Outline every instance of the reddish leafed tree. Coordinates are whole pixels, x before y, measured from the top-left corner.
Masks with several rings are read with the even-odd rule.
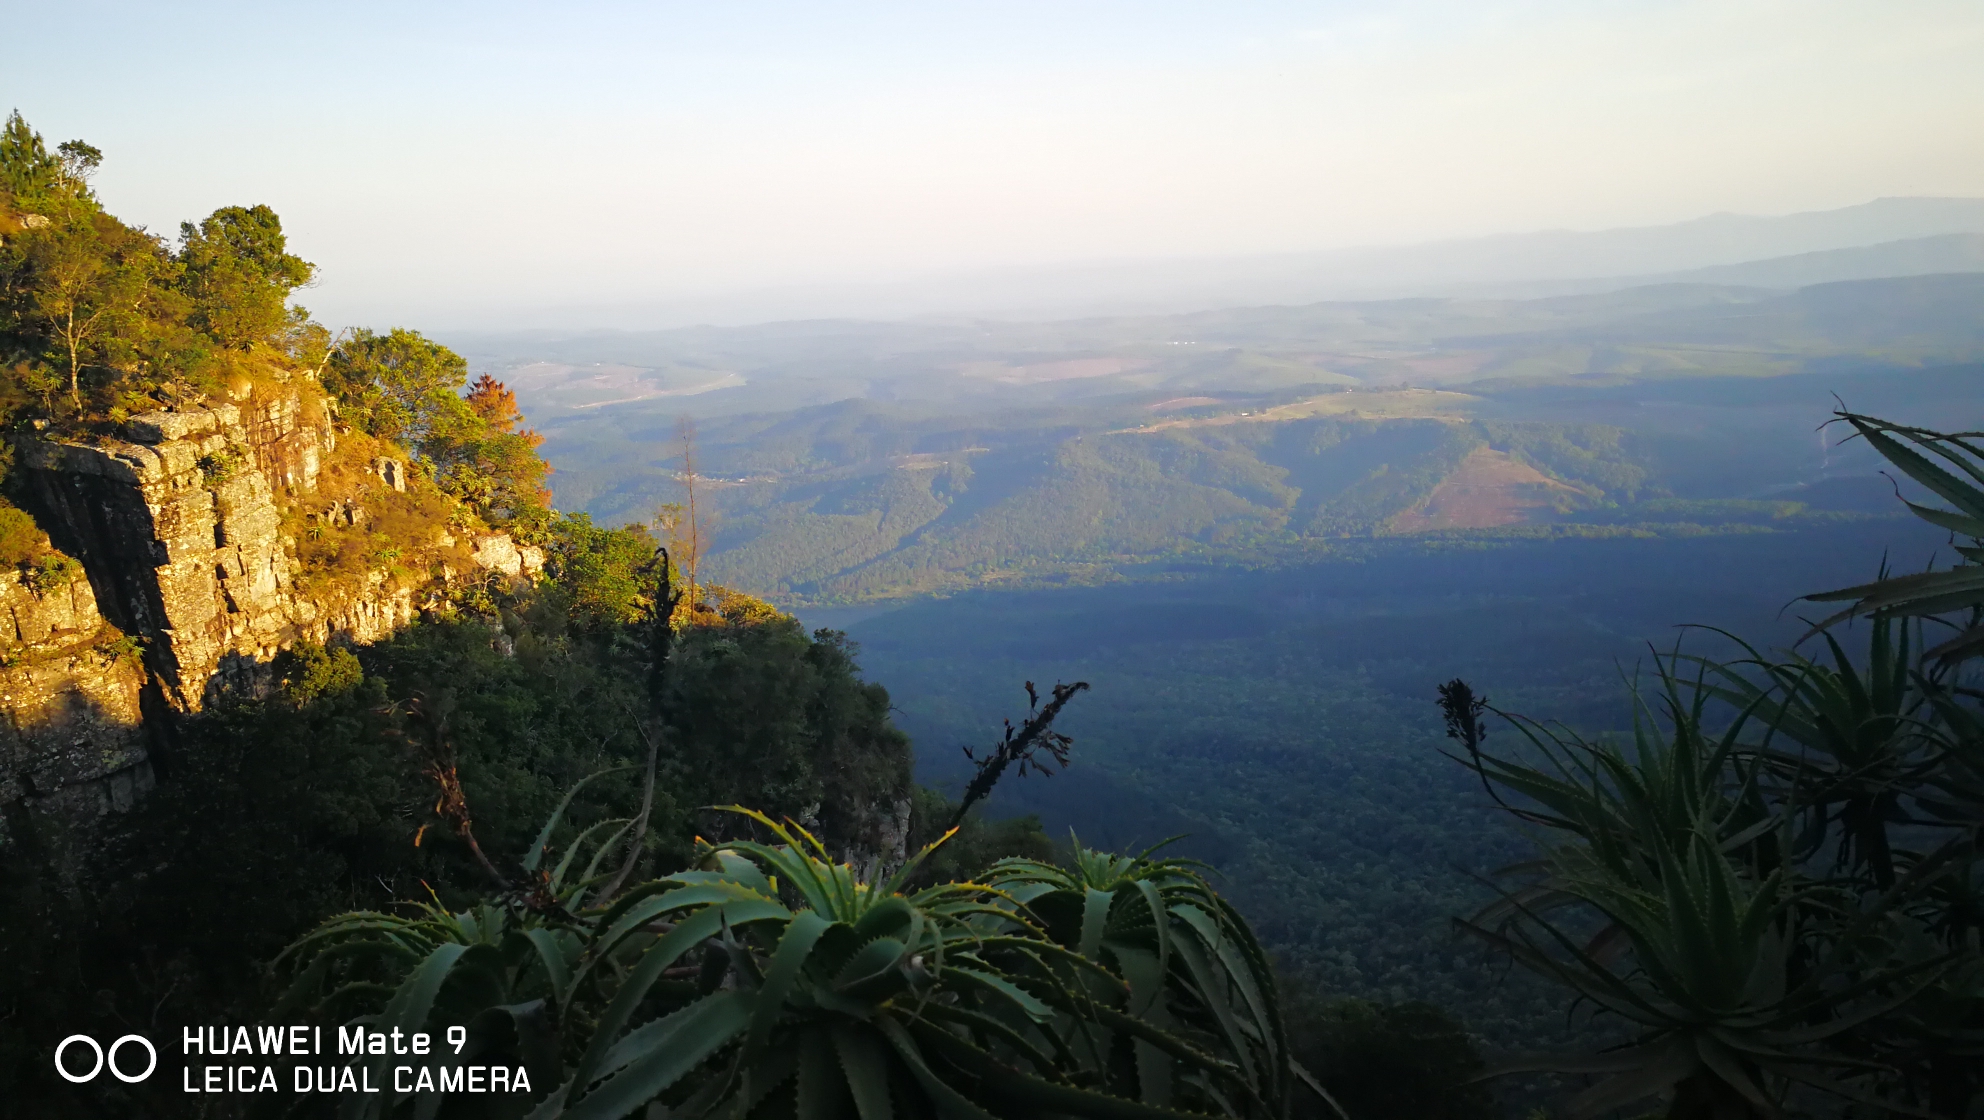
[[[485,372],[469,385],[470,391],[465,400],[471,410],[495,431],[524,436],[533,448],[543,443],[543,437],[530,430],[519,431],[515,426],[523,420],[516,396],[505,384]]]

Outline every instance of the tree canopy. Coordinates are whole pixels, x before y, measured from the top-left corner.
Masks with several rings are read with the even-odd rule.
[[[265,204],[249,207],[232,206],[219,209],[198,224],[182,223],[179,258],[183,273],[182,285],[190,299],[189,320],[217,343],[232,350],[246,350],[277,336],[286,323],[307,320],[307,312],[287,306],[291,294],[314,279],[315,266],[288,252],[279,217]]]
[[[551,519],[545,479],[550,469],[537,452],[541,437],[523,427],[514,392],[486,374],[471,387],[467,362],[446,347],[406,328],[350,330],[335,337],[292,299],[318,275],[315,266],[291,251],[279,215],[267,205],[226,206],[182,227],[175,245],[106,213],[88,185],[104,154],[83,140],[70,140],[53,149],[15,112],[0,130],[0,425],[23,412],[80,430],[200,394],[215,396],[261,377],[313,370],[337,404],[340,423],[406,450],[442,488],[486,521],[532,541],[543,538]]]

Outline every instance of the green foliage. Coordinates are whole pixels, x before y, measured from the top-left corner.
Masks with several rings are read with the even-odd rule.
[[[513,395],[488,377],[481,378],[465,398],[467,362],[451,350],[411,330],[395,328],[385,335],[362,329],[332,345],[315,336],[298,338],[301,348],[326,347],[321,381],[337,401],[344,421],[371,435],[415,452],[443,492],[469,505],[486,520],[507,528],[526,541],[542,539],[553,519],[542,483],[550,468],[535,451],[541,440],[532,432],[519,430]]]
[[[460,406],[459,390],[467,383],[467,364],[459,355],[413,331],[396,327],[384,335],[361,328],[331,351],[321,380],[339,404],[340,416],[353,426],[378,438],[418,450],[437,425]]]
[[[1485,421],[1480,424],[1492,447],[1506,452],[1556,478],[1580,485],[1618,503],[1638,501],[1650,487],[1653,474],[1644,437],[1615,426],[1602,424]]]
[[[444,489],[479,510],[485,518],[503,525],[522,540],[540,541],[554,516],[543,483],[551,468],[536,452],[543,441],[535,432],[520,428],[522,417],[513,392],[485,373],[472,384],[460,408],[450,410],[444,423],[439,423],[424,449],[436,467]]]
[[[29,513],[11,506],[0,506],[0,564],[15,566],[25,565],[39,556],[48,548],[47,538]]]
[[[353,692],[364,682],[364,670],[359,660],[350,650],[340,647],[326,647],[312,643],[301,643],[287,651],[279,680],[281,697],[288,704],[299,709],[307,708],[321,700],[331,700]]]
[[[1002,860],[984,878],[1039,918],[1052,940],[1105,967],[1127,984],[1127,1015],[1189,1043],[1197,1053],[1188,1058],[1175,1046],[1130,1024],[1103,1017],[1103,1024],[1130,1036],[1136,1073],[1115,1072],[1123,1096],[1140,1093],[1145,1102],[1220,1115],[1281,1115],[1307,1076],[1289,1055],[1274,975],[1250,928],[1230,903],[1216,893],[1191,860],[1154,859],[1150,850],[1132,858],[1076,847],[1068,868],[1027,860]],[[1097,1067],[1108,1061],[1097,1053]]]
[[[196,225],[182,222],[179,260],[183,270],[181,282],[191,302],[190,324],[227,349],[244,351],[277,337],[293,317],[287,301],[294,290],[311,282],[315,267],[288,252],[278,216],[268,206],[222,207]],[[307,318],[298,308],[294,315],[298,321]]]
[[[1630,750],[1513,716],[1523,753],[1485,751],[1484,703],[1458,680],[1441,689],[1449,735],[1465,748],[1461,760],[1514,816],[1541,830],[1541,859],[1518,869],[1521,881],[1462,927],[1634,1031],[1628,1044],[1585,1058],[1548,1060],[1539,1067],[1607,1075],[1569,1103],[1572,1120],[1662,1096],[1669,1119],[1780,1116],[1813,1089],[1913,1115],[1974,1115],[1984,1096],[1975,1061],[1984,1014],[1977,898],[1984,876],[1976,823],[1984,817],[1980,692],[1949,667],[1969,653],[1969,630],[1916,660],[1905,618],[1956,612],[1974,629],[1981,596],[1962,573],[1979,559],[1965,550],[1966,564],[1928,587],[1914,576],[1826,594],[1873,615],[1866,654],[1857,658],[1821,623],[1829,659],[1767,657],[1745,644],[1746,659],[1727,663],[1677,653],[1657,661],[1658,709],[1642,703]],[[1977,501],[1977,489],[1934,467],[1907,444],[1927,449],[1979,478],[1962,438],[1847,417],[1887,457],[1961,510]],[[1928,522],[1967,533],[1984,527],[1964,520],[1964,514],[1912,506]]]
[[[266,206],[221,208],[197,224],[184,223],[178,248],[103,211],[87,186],[103,155],[84,141],[65,142],[52,155],[16,112],[0,136],[0,344],[0,421],[21,409],[76,426],[122,418],[188,389],[217,393],[231,372],[259,351],[265,356],[298,354],[297,335],[310,333],[306,314],[287,303],[292,292],[312,278],[314,267],[288,252],[278,217]]]
[[[54,590],[67,587],[82,571],[80,563],[73,558],[56,553],[48,552],[37,558],[28,572],[28,581],[37,593],[45,594]]]
[[[242,457],[229,449],[223,449],[213,454],[201,457],[196,464],[202,473],[204,479],[209,486],[218,486],[232,478],[243,464]]]
[[[468,1025],[478,1053],[530,1069],[538,1115],[613,1120],[661,1104],[672,1111],[770,1116],[1038,1116],[1044,1111],[1071,1117],[1283,1116],[1293,1075],[1282,1040],[1273,979],[1244,925],[1195,872],[1179,863],[1078,852],[1077,872],[1017,861],[999,865],[986,880],[909,888],[917,860],[886,880],[865,882],[804,830],[743,810],[778,843],[737,840],[702,850],[697,869],[640,885],[589,909],[583,902],[623,821],[605,820],[582,830],[553,868],[543,866],[559,817],[548,822],[526,867],[542,876],[531,899],[452,914],[428,905],[411,917],[359,912],[330,920],[286,953],[290,1003],[336,1021],[358,1015],[383,1030]],[[424,1103],[411,1093],[356,1100],[354,1116],[393,1116]]]
[[[553,517],[542,482],[550,467],[537,455],[535,439],[530,434],[499,430],[467,407],[452,406],[436,417],[421,452],[432,463],[442,489],[524,540],[542,540]]]
[[[1032,429],[901,432],[902,444],[987,442],[970,453],[926,452],[928,462],[888,463],[893,441],[873,439],[885,461],[868,465],[819,464],[832,451],[861,448],[852,417],[819,420],[803,469],[786,476],[759,473],[798,452],[781,444],[716,450],[724,470],[746,475],[746,484],[709,490],[725,530],[705,569],[723,582],[823,599],[856,599],[1090,570],[1106,572],[1140,564],[1250,557],[1309,541],[1381,532],[1390,519],[1424,499],[1483,439],[1469,427],[1432,420],[1377,421],[1312,419],[1270,424],[1219,424],[1173,429],[1036,432]],[[560,447],[573,471],[588,469],[597,449]]]
[[[1772,643],[1792,641],[1804,627],[1779,613],[1792,588],[1836,585],[1891,552],[1912,562],[1941,543],[1902,520],[1895,540],[1875,539],[1864,523],[1823,525],[1783,533],[1667,539],[1513,540],[1468,546],[1393,538],[1341,546],[1305,565],[1284,570],[1188,572],[1097,586],[964,594],[871,614],[822,612],[862,643],[864,668],[891,688],[899,725],[917,742],[918,779],[958,795],[969,775],[959,744],[984,745],[1018,679],[1088,679],[1095,687],[1063,717],[1081,752],[1066,774],[1005,783],[989,804],[992,816],[1039,814],[1046,836],[1064,840],[1071,826],[1092,844],[1133,849],[1182,832],[1181,850],[1218,866],[1221,885],[1281,962],[1327,991],[1391,1006],[1419,1000],[1451,1010],[1492,1051],[1537,1051],[1583,1045],[1598,1027],[1566,1021],[1558,991],[1524,971],[1505,968],[1453,933],[1451,914],[1472,912],[1494,896],[1473,874],[1528,858],[1524,835],[1502,827],[1478,783],[1430,749],[1441,739],[1437,715],[1423,702],[1427,683],[1462,669],[1510,709],[1547,712],[1590,734],[1632,728],[1618,668],[1646,657],[1646,641],[1669,643],[1675,620],[1715,623]]]
[[[1786,524],[1794,519],[1815,520],[1805,503],[1801,502],[1734,499],[1678,499],[1666,498],[1641,501],[1623,506],[1582,511],[1577,516],[1578,521],[1606,524],[1664,524],[1687,523],[1706,525],[1752,524],[1757,525]]]
[[[0,129],[0,194],[11,196],[17,205],[30,208],[64,197],[88,199],[87,177],[101,162],[101,152],[79,139],[60,144],[56,153],[50,154],[43,138],[29,127],[16,109],[10,113],[4,127]]]
[[[83,411],[84,373],[96,374],[94,387],[115,397],[118,384],[135,379],[141,385],[165,366],[183,365],[161,353],[160,343],[172,337],[171,321],[179,308],[171,285],[175,266],[155,240],[90,207],[71,204],[52,217],[47,225],[8,239],[0,257],[0,327],[16,354],[32,363],[19,371],[24,389],[40,397],[43,411],[51,410],[54,392],[65,389],[73,411]]]
[[[40,595],[68,587],[82,572],[81,565],[74,559],[54,550],[47,536],[28,513],[12,506],[0,505],[0,564],[19,568],[27,586]]]
[[[1984,447],[1974,433],[1944,434],[1844,412],[1838,414],[1897,468],[1955,508],[1951,510],[1906,503],[1915,516],[1970,541],[1956,548],[1963,561],[1949,570],[1886,578],[1874,583],[1806,596],[1816,602],[1849,602],[1850,606],[1819,624],[1820,628],[1861,614],[1881,618],[1912,618],[1969,614],[1968,618],[1952,625],[1958,631],[1928,652],[1950,663],[1984,654]],[[1960,473],[1953,473],[1933,460],[1937,458]]]
[[[677,759],[664,769],[664,787],[684,805],[728,803],[748,797],[767,811],[810,822],[841,851],[874,853],[884,849],[899,809],[911,796],[911,753],[908,738],[890,724],[888,691],[857,679],[853,647],[834,631],[820,631],[809,637],[796,619],[781,615],[762,621],[700,621],[678,633],[662,707],[668,741],[678,744]],[[720,819],[703,822],[705,835],[725,835],[732,822]]]
[[[574,615],[596,626],[623,624],[645,617],[653,608],[664,575],[655,556],[659,544],[644,526],[636,525],[612,529],[596,526],[588,514],[581,513],[562,516],[550,526],[548,569],[562,593],[568,598]]]
[[[648,831],[631,848],[641,867],[669,871],[685,866],[711,823],[695,806],[741,798],[815,816],[823,840],[870,860],[897,803],[908,796],[909,743],[890,725],[888,693],[861,680],[850,648],[831,636],[811,640],[788,617],[741,610],[685,628],[675,643],[682,670],[668,697],[685,715],[651,722],[645,652],[637,633],[576,612],[556,582],[520,598],[502,594],[490,604],[501,616],[426,620],[369,647],[296,646],[271,665],[267,696],[217,705],[179,726],[171,751],[156,754],[166,776],[130,813],[114,817],[80,874],[88,892],[66,904],[18,845],[0,851],[0,937],[41,949],[11,954],[0,976],[0,1067],[12,1084],[47,1089],[32,1101],[76,1099],[47,1066],[45,1029],[101,1031],[135,1016],[180,1022],[255,1021],[269,1013],[257,970],[324,914],[432,897],[459,910],[484,890],[488,878],[436,805],[433,765],[443,747],[481,843],[496,852],[532,852],[542,821],[578,779],[602,769],[622,768],[584,788],[568,809],[592,820],[634,816],[643,791],[626,768],[647,757],[644,726],[661,737]],[[186,1102],[163,1099],[146,1106],[174,1116]],[[736,758],[739,744],[763,765]]]
[[[1550,851],[1545,875],[1484,910],[1462,927],[1641,1029],[1634,1045],[1578,1070],[1612,1075],[1570,1103],[1570,1117],[1594,1116],[1680,1085],[1723,1106],[1770,1108],[1760,1081],[1820,1076],[1786,1048],[1801,1028],[1859,1010],[1840,1001],[1841,961],[1823,960],[1803,977],[1790,974],[1790,948],[1805,939],[1819,903],[1804,886],[1787,884],[1776,823],[1756,784],[1757,763],[1737,750],[1747,723],[1740,719],[1719,737],[1703,729],[1704,691],[1684,697],[1685,683],[1663,672],[1664,737],[1650,709],[1636,731],[1632,753],[1519,721],[1514,724],[1545,761],[1536,767],[1484,752],[1467,719],[1448,711],[1469,751],[1464,761],[1487,781],[1538,807],[1514,809],[1526,821],[1562,831],[1577,841]],[[1606,922],[1598,936],[1575,939],[1547,921],[1547,914],[1579,905],[1592,906]],[[1629,948],[1633,968],[1612,967]]]

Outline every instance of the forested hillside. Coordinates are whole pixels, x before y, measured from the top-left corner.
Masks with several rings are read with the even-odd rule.
[[[1831,395],[1911,417],[1984,401],[1977,366],[1884,372],[1853,370],[1773,378],[1638,382],[1622,386],[1539,386],[1307,391],[1273,396],[1144,394],[1084,403],[957,412],[932,406],[853,401],[781,414],[707,418],[696,431],[699,495],[714,518],[707,564],[722,580],[798,603],[826,604],[991,584],[1085,582],[1186,567],[1296,563],[1325,554],[1344,539],[1476,532],[1576,536],[1778,530],[1885,510],[1866,447],[1817,432]],[[547,444],[565,498],[610,516],[639,516],[682,499],[681,441],[673,426],[600,416]]]

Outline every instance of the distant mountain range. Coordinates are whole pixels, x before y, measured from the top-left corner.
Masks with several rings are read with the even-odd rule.
[[[545,312],[575,327],[661,328],[702,323],[735,324],[819,318],[903,319],[927,316],[1029,319],[1132,314],[1169,314],[1236,306],[1436,296],[1520,298],[1608,290],[1673,279],[1786,288],[1831,281],[1984,269],[1984,198],[1886,198],[1840,209],[1776,216],[1717,214],[1677,224],[1595,231],[1556,230],[1406,245],[1234,257],[1119,260],[926,275],[886,283],[806,286],[727,293],[657,304],[569,308]]]
[[[1677,279],[1790,288],[1821,282],[1984,268],[1976,243],[1923,245],[1955,235],[1984,234],[1984,198],[1888,198],[1836,210],[1765,217],[1722,213],[1672,225],[1594,231],[1549,231],[1427,243],[1281,255],[1200,260],[1126,262],[985,276],[975,298],[991,307],[1000,280],[1025,286],[1007,296],[1015,311],[1044,310],[1055,301],[1089,302],[1092,311],[1141,309],[1181,311],[1208,307],[1435,296],[1536,296],[1617,288]],[[926,286],[926,299],[944,299],[948,291],[941,283]]]
[[[1689,283],[1786,289],[1845,281],[1984,271],[1984,233],[1952,233],[1843,248],[1822,250],[1653,275],[1534,282],[1530,284],[1497,286],[1496,295],[1522,294],[1547,295],[1608,291],[1657,283]]]
[[[1237,307],[1193,313],[1026,322],[989,319],[907,321],[812,320],[746,326],[447,337],[478,368],[511,384],[541,431],[586,447],[609,431],[669,431],[682,411],[701,417],[787,410],[857,397],[975,411],[989,405],[1044,405],[1129,393],[1271,393],[1325,385],[1460,385],[1478,381],[1610,383],[1644,377],[1783,374],[1850,363],[1914,366],[1984,360],[1984,270],[1828,282],[1795,289],[1682,280],[1535,298],[1429,298]],[[1835,275],[1886,263],[1945,267],[1975,258],[1984,235],[1948,235],[1868,249],[1849,249],[1720,268],[1716,274],[1770,281],[1800,270]]]

